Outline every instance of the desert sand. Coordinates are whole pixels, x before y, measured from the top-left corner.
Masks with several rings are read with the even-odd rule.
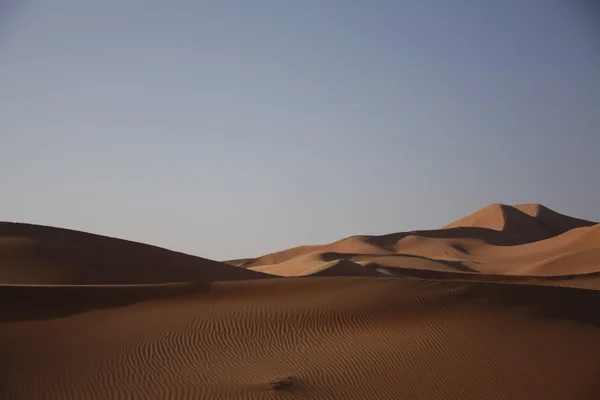
[[[7,222],[0,224],[0,399],[463,399],[600,399],[600,224],[563,215],[538,204],[512,206],[493,204],[440,229],[349,237],[330,244],[302,246],[254,258],[218,262],[139,243],[59,228]]]

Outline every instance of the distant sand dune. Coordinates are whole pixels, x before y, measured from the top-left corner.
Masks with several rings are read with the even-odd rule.
[[[325,245],[302,246],[252,259],[246,259],[243,266],[255,270],[282,276],[306,276],[306,271],[337,259],[382,268],[389,272],[395,268],[475,274],[468,279],[480,280],[505,281],[502,277],[494,277],[490,275],[522,275],[539,277],[531,284],[543,284],[543,277],[550,276],[560,277],[582,274],[591,279],[595,272],[600,272],[600,263],[596,261],[600,246],[600,226],[593,222],[565,216],[539,204],[527,204],[512,206],[493,204],[438,230],[403,232],[384,235],[355,236]],[[328,259],[315,264],[321,255],[329,255]],[[592,283],[583,285],[587,288],[596,287],[595,278]],[[558,279],[553,279],[551,284],[560,284]],[[513,282],[522,282],[520,278]],[[571,279],[569,285],[575,284]]]

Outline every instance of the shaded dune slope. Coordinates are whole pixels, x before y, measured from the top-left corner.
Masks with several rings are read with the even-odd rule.
[[[562,288],[420,280],[411,278],[321,277],[297,279],[277,279],[212,283],[210,290],[114,308],[105,303],[111,296],[88,297],[82,291],[101,290],[90,286],[58,296],[47,296],[48,306],[40,311],[23,296],[15,296],[16,287],[0,287],[0,300],[13,299],[11,307],[27,318],[15,324],[5,309],[0,310],[0,350],[4,359],[0,366],[0,398],[23,399],[83,399],[133,398],[256,399],[285,398],[328,399],[596,399],[600,389],[596,374],[600,369],[600,333],[600,292]],[[68,298],[84,305],[96,298],[88,308],[63,319],[54,315]],[[60,291],[65,288],[53,287],[44,289]]]
[[[66,229],[27,224],[2,222],[0,226],[0,284],[45,284],[68,285],[131,284],[157,284],[178,282],[252,279],[266,277],[261,273],[242,269],[222,263],[139,243]]]
[[[576,228],[596,225],[595,222],[588,221],[577,218],[566,216],[539,204],[523,204],[519,205],[515,205],[514,208],[536,219],[538,223],[542,225],[546,230],[556,235],[561,234]]]

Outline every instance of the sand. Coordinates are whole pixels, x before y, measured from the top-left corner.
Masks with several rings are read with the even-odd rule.
[[[285,276],[304,276],[337,260],[346,260],[369,269],[384,269],[394,276],[409,276],[433,279],[455,279],[488,282],[504,282],[600,289],[600,225],[593,222],[565,216],[538,204],[527,204],[512,206],[493,204],[438,230],[403,232],[377,236],[354,236],[325,245],[303,246],[247,260],[238,265],[254,271]]]
[[[379,236],[356,236],[325,245],[304,246],[256,258],[218,262],[129,241],[51,227],[1,222],[0,227],[0,399],[169,399],[600,399],[600,225],[562,215],[539,205],[504,206],[497,203],[436,231],[403,232]]]

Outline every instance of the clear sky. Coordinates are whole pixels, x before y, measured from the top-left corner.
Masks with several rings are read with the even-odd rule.
[[[538,202],[565,214],[600,221],[600,27],[594,1],[552,0],[416,0],[412,1],[358,0],[212,0],[190,1],[126,0],[27,0],[0,9],[0,219],[65,227],[145,242],[214,259],[255,256],[297,245],[327,242],[355,234],[375,234],[439,227],[491,203]]]

